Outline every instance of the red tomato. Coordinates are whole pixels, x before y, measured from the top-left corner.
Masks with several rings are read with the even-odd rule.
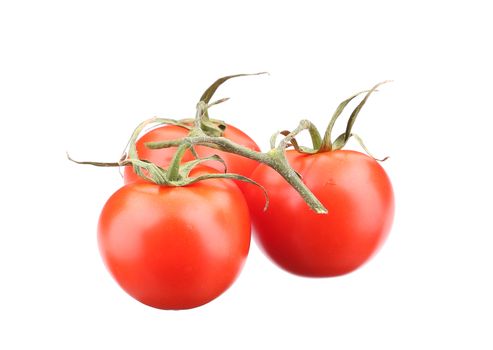
[[[168,187],[146,182],[137,182],[126,185],[113,194],[103,208],[98,224],[98,238],[101,255],[108,269],[120,286],[134,298],[147,305],[161,309],[184,309],[193,308],[209,302],[224,292],[236,279],[248,254],[250,241],[250,224],[248,208],[241,192],[232,180],[224,179],[210,179],[182,187]]]
[[[150,142],[168,140],[181,138],[187,136],[188,130],[180,126],[167,125],[152,130],[142,136],[136,143],[137,151],[140,159],[148,160],[162,167],[167,167],[171,160],[177,148],[168,148],[153,150],[146,147],[145,143]],[[242,175],[248,177],[258,164],[257,162],[234,154],[225,152],[204,146],[196,146],[195,149],[200,157],[207,157],[216,154],[220,156],[226,163],[228,172]],[[240,130],[228,124],[223,136],[241,145],[256,151],[260,150],[254,141],[248,136]],[[124,180],[126,184],[140,179],[134,172],[132,167],[125,167],[124,172]],[[224,165],[216,161],[210,161],[204,164],[221,172],[224,172]],[[194,159],[191,152],[187,152],[183,158],[184,162]],[[235,181],[242,190],[249,186],[240,181]]]
[[[314,277],[326,277],[346,274],[356,269],[366,262],[378,249],[384,241],[391,227],[394,211],[394,198],[391,183],[383,168],[372,158],[356,151],[341,150],[310,155],[302,154],[290,149],[287,153],[288,159],[293,168],[301,175],[305,183],[328,210],[328,215],[323,215],[312,212],[300,196],[282,177],[261,163],[250,177],[265,187],[271,200],[267,212],[263,211],[264,198],[261,192],[252,186],[245,193],[251,212],[255,238],[264,251],[273,261],[286,270],[298,275]]]

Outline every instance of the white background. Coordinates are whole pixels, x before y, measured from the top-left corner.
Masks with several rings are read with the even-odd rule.
[[[1,222],[0,243],[0,349],[214,349],[293,348],[316,349],[380,349],[493,348],[492,234],[491,107],[492,66],[491,35],[493,25],[486,1],[342,1],[338,2],[198,1],[1,1],[0,5]],[[252,243],[251,254],[236,284],[218,299],[198,309],[179,312],[159,311],[140,304],[122,292],[106,271],[97,251],[96,222],[103,203],[122,183],[117,170],[77,166],[65,160],[65,150],[78,159],[117,161],[133,127],[142,120],[154,116],[180,118],[193,116],[196,101],[206,87],[222,75],[268,70],[269,76],[239,78],[220,88],[216,97],[231,97],[230,101],[214,108],[213,117],[225,119],[249,133],[265,151],[270,134],[279,129],[293,129],[300,118],[309,118],[323,128],[339,101],[382,80],[393,79],[368,101],[354,128],[376,155],[391,157],[384,165],[394,183],[397,208],[394,226],[385,246],[372,261],[353,274],[335,279],[308,279],[296,277],[276,268]]]

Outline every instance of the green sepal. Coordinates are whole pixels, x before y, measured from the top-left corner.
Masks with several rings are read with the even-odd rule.
[[[271,136],[270,141],[271,150],[277,147],[277,139],[279,135],[285,136],[280,145],[283,149],[292,146],[300,153],[311,154],[317,153],[322,144],[322,140],[319,132],[315,125],[308,120],[304,119],[305,120],[301,120],[297,128],[291,132],[287,130],[279,131],[275,133]],[[308,130],[310,134],[311,139],[313,148],[305,147],[299,145],[295,137],[297,135],[304,130]]]
[[[161,167],[153,163],[146,160],[134,159],[128,159],[119,165],[127,165],[124,163],[128,163],[132,164],[135,173],[139,176],[151,182],[162,185],[167,185],[169,182],[167,176],[167,171]],[[142,171],[143,169],[147,171],[147,175]]]
[[[269,199],[268,194],[265,188],[261,185],[255,181],[249,178],[242,175],[231,173],[214,173],[210,174],[205,174],[194,177],[189,177],[181,181],[180,186],[184,186],[192,184],[201,181],[211,179],[228,179],[237,180],[252,184],[258,187],[263,191],[265,198],[265,204],[263,210],[266,211],[269,205]]]
[[[207,104],[208,104],[216,91],[222,84],[228,80],[236,77],[249,76],[253,76],[258,75],[267,74],[267,72],[258,72],[260,73],[244,74],[239,74],[227,76],[220,78],[213,83],[202,95],[199,99]]]
[[[386,156],[383,158],[377,158],[373,156],[364,143],[361,137],[358,135],[354,133],[352,133],[351,136],[354,137],[366,153],[366,154],[372,158],[377,161],[382,162],[386,161],[389,157],[390,156]]]
[[[383,84],[390,82],[388,81],[384,81],[377,84],[371,89],[368,91],[363,99],[352,112],[348,121],[345,133],[344,144],[348,141],[351,135],[351,131],[357,116],[368,99],[372,93],[376,91],[377,88]]]
[[[343,133],[337,137],[332,144],[331,151],[342,149],[345,145],[346,143],[345,138],[346,134],[344,133]]]
[[[203,115],[199,118],[201,119],[201,123],[200,127],[207,135],[212,136],[222,136],[226,128],[226,123],[219,124],[209,123],[208,107],[227,101],[230,98],[224,98],[214,102],[210,103],[213,96],[216,91],[222,84],[230,79],[238,77],[259,75],[267,73],[265,72],[259,72],[261,73],[245,74],[239,74],[222,77],[217,80],[204,92],[200,98],[199,103],[204,103],[206,107],[203,112]]]
[[[198,165],[208,161],[217,161],[221,163],[224,167],[224,173],[228,172],[227,171],[227,166],[225,162],[220,156],[216,155],[213,155],[208,157],[202,158],[198,158],[194,160],[186,162],[180,166],[180,173],[183,179],[189,177],[190,172]]]
[[[307,147],[303,146],[300,146],[295,137],[292,137],[287,147],[292,146],[297,152],[305,154],[314,154],[318,152],[318,148],[316,148],[316,144],[314,141],[313,144],[314,148]],[[284,136],[289,136],[290,132],[286,130],[279,133]],[[313,137],[312,140],[313,142]]]
[[[374,157],[364,143],[361,137],[355,133],[351,133],[349,137],[349,138],[354,137],[361,147],[362,147],[366,154],[372,158],[377,161],[382,162],[388,159],[389,157],[387,156],[381,159]],[[346,137],[346,133],[342,133],[344,134],[339,135],[335,141],[333,145],[333,150],[337,150],[342,149],[345,145],[347,141],[345,141]]]
[[[360,95],[369,91],[365,90],[353,95],[347,99],[340,103],[333,115],[325,132],[320,149],[321,152],[325,151],[329,151],[333,149],[333,144],[331,138],[332,131],[335,123],[344,110],[347,105],[355,98]]]

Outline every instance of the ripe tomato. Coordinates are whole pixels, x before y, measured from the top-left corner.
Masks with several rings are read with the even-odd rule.
[[[291,165],[302,177],[307,186],[328,210],[328,214],[322,215],[312,212],[300,196],[282,177],[261,163],[250,177],[265,187],[268,193],[270,201],[269,208],[264,213],[262,193],[252,186],[245,193],[250,207],[254,229],[254,236],[263,250],[273,261],[286,270],[298,275],[314,277],[326,277],[346,274],[358,268],[374,254],[384,241],[392,224],[394,209],[394,198],[391,183],[383,168],[372,158],[356,151],[340,150],[309,155],[290,150],[286,154]]]
[[[120,286],[130,295],[144,304],[161,309],[184,309],[193,308],[209,302],[224,292],[236,279],[248,254],[250,242],[250,224],[248,208],[241,192],[232,180],[225,179],[211,179],[180,187],[161,186],[148,182],[136,182],[124,186],[112,195],[105,205],[100,216],[98,227],[98,238],[101,255],[108,269]]]
[[[176,151],[175,147],[154,150],[146,147],[144,143],[182,138],[188,136],[188,130],[179,126],[167,125],[151,130],[142,136],[136,143],[137,151],[140,159],[148,160],[162,167],[167,167]],[[242,175],[248,177],[258,164],[257,162],[234,154],[225,152],[208,147],[198,145],[195,148],[200,157],[206,157],[217,154],[225,161],[228,172]],[[247,135],[240,130],[231,125],[227,125],[223,136],[241,145],[256,151],[260,150],[256,143]],[[124,183],[130,183],[140,179],[134,172],[131,166],[124,168]],[[216,161],[210,161],[203,164],[222,172],[224,171],[224,165]],[[194,159],[192,153],[188,151],[182,158],[184,162]],[[242,190],[249,186],[239,180],[235,182]]]

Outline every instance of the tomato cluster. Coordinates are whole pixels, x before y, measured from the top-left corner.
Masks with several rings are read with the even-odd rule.
[[[274,162],[265,160],[277,152],[261,153],[255,142],[243,132],[231,125],[210,122],[205,108],[196,120],[173,125],[162,125],[146,132],[131,142],[131,153],[115,165],[124,166],[124,186],[110,197],[101,212],[98,228],[98,239],[101,255],[112,276],[127,293],[144,304],[161,309],[189,309],[208,303],[223,293],[237,278],[248,255],[251,225],[257,242],[268,257],[283,269],[297,275],[309,277],[339,276],[353,271],[367,262],[383,243],[390,230],[394,212],[394,197],[391,183],[385,171],[373,157],[356,151],[340,149],[352,135],[350,130],[356,116],[375,86],[351,115],[347,131],[332,143],[330,139],[331,127],[351,98],[340,105],[323,140],[311,129],[314,145],[313,149],[298,146],[293,132],[287,134],[284,145],[295,149],[280,148]],[[220,79],[207,90],[201,100],[206,107],[216,88],[232,76]],[[219,135],[211,136],[199,129],[200,119],[209,126],[218,126]],[[307,205],[307,196],[320,204],[329,213],[317,213]],[[169,143],[163,149],[155,145],[164,141]],[[243,180],[259,185],[255,186],[238,180]],[[266,192],[269,204],[265,209]]]

